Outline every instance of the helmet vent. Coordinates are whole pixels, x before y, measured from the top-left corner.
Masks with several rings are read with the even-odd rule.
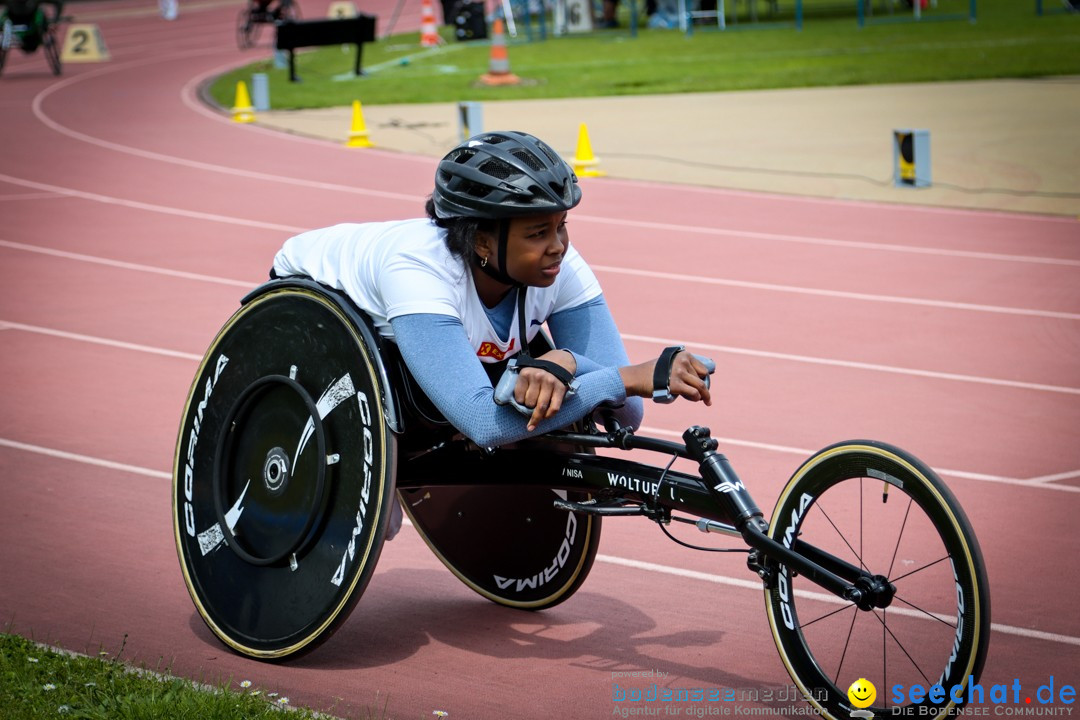
[[[506,162],[496,159],[492,159],[479,166],[479,171],[489,176],[502,180],[506,180],[510,178],[522,174],[517,170]]]
[[[532,153],[522,149],[513,151],[512,152],[513,155],[527,165],[528,167],[534,171],[542,171],[545,166],[543,162]]]

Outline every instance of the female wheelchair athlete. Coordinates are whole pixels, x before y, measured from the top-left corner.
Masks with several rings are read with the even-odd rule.
[[[857,440],[831,445],[803,462],[784,488],[768,522],[706,428],[691,427],[678,443],[587,423],[503,448],[480,448],[467,441],[442,419],[412,381],[392,342],[376,334],[369,319],[343,294],[306,279],[273,280],[250,293],[214,339],[192,384],[178,439],[173,478],[174,531],[183,577],[199,614],[217,637],[239,654],[279,661],[313,650],[346,620],[371,578],[389,527],[391,503],[400,501],[418,533],[449,570],[477,593],[503,606],[539,611],[567,600],[582,585],[594,561],[604,517],[641,516],[663,528],[676,521],[743,540],[749,570],[761,579],[768,621],[782,662],[807,701],[828,719],[847,720],[853,710],[846,688],[863,676],[883,689],[897,683],[943,686],[945,697],[929,694],[906,708],[891,708],[883,691],[871,711],[944,717],[965,701],[964,687],[977,681],[986,657],[990,626],[990,602],[985,569],[975,535],[954,496],[933,471],[908,453],[880,442]],[[595,449],[658,453],[668,461],[655,465],[594,453]],[[697,474],[670,469],[678,457],[697,463]]]
[[[299,5],[293,0],[277,0],[276,6],[274,0],[246,0],[245,6],[239,13],[237,27],[237,39],[238,47],[242,50],[253,47],[258,41],[260,29],[266,25],[271,25],[283,20],[296,20],[300,18]]]
[[[17,48],[28,54],[33,52],[40,46],[43,50],[50,69],[54,75],[59,76],[62,70],[59,45],[56,38],[56,26],[61,21],[62,0],[8,0],[0,12],[0,72],[2,72],[9,50]],[[46,10],[44,5],[52,5],[52,10]]]

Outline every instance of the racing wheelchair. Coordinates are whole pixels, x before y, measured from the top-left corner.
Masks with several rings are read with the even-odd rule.
[[[61,21],[62,0],[8,0],[0,12],[0,72],[2,72],[9,51],[18,48],[28,54],[34,52],[39,46],[43,49],[46,59],[53,74],[59,76],[62,70],[59,45],[56,36],[56,26]],[[51,5],[53,10],[46,10],[44,5]]]
[[[174,534],[183,577],[198,613],[216,636],[236,653],[264,660],[285,660],[312,651],[343,623],[368,585],[385,541],[393,503],[399,501],[422,539],[449,570],[475,592],[497,604],[538,611],[568,600],[583,583],[596,556],[603,520],[634,516],[666,528],[678,522],[733,538],[761,583],[767,616],[781,660],[805,699],[828,719],[847,720],[852,710],[846,688],[864,676],[883,690],[895,683],[942,685],[945,698],[929,693],[905,708],[892,708],[884,690],[871,710],[944,718],[965,702],[967,684],[977,682],[985,661],[990,632],[990,600],[984,563],[972,528],[951,492],[931,469],[905,451],[877,441],[857,440],[830,445],[803,462],[785,486],[768,521],[706,428],[690,427],[676,443],[586,419],[575,426],[500,448],[478,448],[450,427],[415,384],[394,345],[374,332],[372,322],[344,295],[307,279],[289,278],[270,281],[248,295],[212,341],[191,387],[178,437],[173,475]],[[654,464],[628,459],[623,452],[663,458]],[[694,472],[673,469],[678,458]]]
[[[240,12],[237,25],[237,39],[238,47],[242,50],[250,48],[257,43],[261,28],[266,25],[273,25],[279,21],[286,20],[296,20],[300,18],[299,5],[293,0],[278,0],[275,6],[273,0],[246,0],[246,5]]]

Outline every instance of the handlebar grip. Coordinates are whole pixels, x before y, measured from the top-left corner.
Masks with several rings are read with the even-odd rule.
[[[525,416],[531,416],[532,410],[517,402],[514,393],[518,374],[521,370],[517,366],[516,357],[509,361],[494,390],[493,399],[497,405],[509,405]]]
[[[520,368],[515,357],[509,361],[494,390],[493,395],[494,402],[499,405],[509,405],[526,417],[531,417],[534,410],[520,403],[516,400],[514,392]],[[575,379],[567,387],[566,395],[573,395],[578,387],[578,383]]]

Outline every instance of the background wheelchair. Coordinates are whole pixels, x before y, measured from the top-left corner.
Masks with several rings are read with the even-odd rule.
[[[239,654],[276,661],[311,652],[345,621],[372,577],[386,534],[393,503],[400,501],[417,532],[448,569],[475,592],[499,605],[537,611],[565,601],[582,585],[594,562],[604,518],[635,516],[654,523],[683,546],[704,549],[676,539],[667,528],[675,521],[733,538],[762,584],[766,613],[780,657],[803,697],[828,719],[849,720],[851,709],[842,666],[876,683],[937,684],[955,691],[940,698],[931,692],[905,708],[877,707],[890,701],[883,691],[871,711],[946,719],[967,699],[963,688],[978,680],[986,658],[990,627],[990,603],[985,567],[973,530],[952,494],[932,470],[904,451],[877,441],[857,440],[829,446],[802,463],[785,487],[768,522],[706,428],[691,427],[680,442],[645,437],[615,426],[602,430],[592,421],[503,448],[478,448],[455,431],[419,391],[393,345],[373,332],[370,320],[342,294],[303,279],[274,280],[251,293],[213,341],[192,384],[178,438],[173,478],[174,533],[183,576],[198,613],[216,636]],[[594,452],[597,448],[663,456],[657,465]],[[672,469],[680,458],[696,472]]]
[[[40,46],[54,75],[59,76],[62,72],[59,44],[56,38],[56,26],[61,21],[62,0],[8,0],[0,11],[0,72],[2,72],[9,51],[18,48],[28,54],[33,52]]]
[[[252,47],[257,43],[261,28],[266,25],[272,25],[281,20],[295,20],[300,18],[299,5],[293,0],[275,0],[258,0],[248,0],[245,8],[239,13],[237,28],[237,39],[238,47],[243,50]]]

